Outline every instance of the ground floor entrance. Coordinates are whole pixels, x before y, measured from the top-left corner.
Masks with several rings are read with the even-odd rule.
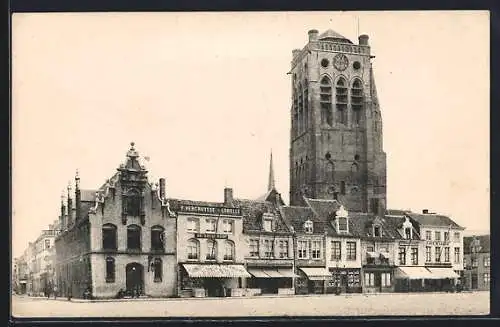
[[[130,294],[138,295],[142,295],[144,292],[144,266],[136,262],[126,264],[126,292]]]
[[[362,282],[362,286],[363,292],[368,293],[375,293],[390,292],[394,291],[393,269],[389,267],[367,267],[363,267]]]
[[[332,293],[336,292],[345,293],[361,293],[362,289],[361,273],[361,269],[355,268],[329,268],[329,271],[332,277],[332,282],[328,286],[327,293]]]

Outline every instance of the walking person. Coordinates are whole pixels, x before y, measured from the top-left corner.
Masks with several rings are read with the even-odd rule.
[[[54,285],[53,290],[54,295],[54,299],[57,299],[57,294],[58,290],[57,285]]]

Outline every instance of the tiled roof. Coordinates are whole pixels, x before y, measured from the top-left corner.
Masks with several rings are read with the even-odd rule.
[[[220,207],[224,207],[224,203],[218,202],[199,201],[193,200],[177,199],[173,198],[169,198],[168,200],[170,205],[171,210],[175,211],[179,209],[180,205],[192,205],[201,206]]]
[[[252,200],[242,199],[234,199],[233,202],[236,207],[240,207],[242,211],[243,217],[243,232],[258,231],[262,231],[262,215],[265,213],[276,213],[276,219],[275,232],[281,232],[286,233],[290,232],[288,227],[279,212],[272,203],[265,201]]]
[[[486,253],[490,252],[490,235],[481,235],[477,236],[463,237],[464,251],[465,254],[470,254],[471,252],[471,245],[474,238],[475,238],[479,240],[480,251],[478,251],[482,253]]]
[[[313,223],[313,233],[324,233],[324,228],[317,223],[318,219],[314,215],[313,211],[309,207],[289,206],[281,206],[279,209],[282,216],[288,223],[292,227],[294,231],[299,233],[304,231],[303,226],[304,222],[310,219]]]
[[[335,212],[339,209],[341,205],[338,201],[334,200],[323,200],[317,199],[305,198],[306,202],[316,215],[321,219],[326,219],[335,217]]]
[[[465,229],[453,221],[453,220],[446,216],[437,214],[420,214],[409,212],[406,214],[413,219],[421,225],[426,226],[446,227],[450,227],[457,229]]]
[[[402,227],[405,220],[404,216],[398,217],[387,217],[387,216],[382,219],[386,228],[389,233],[397,239],[401,239],[404,238]],[[419,235],[417,233],[416,227],[414,224],[413,235],[412,239],[419,239]]]
[[[391,209],[387,209],[385,214],[387,215],[396,216],[403,216],[408,212],[412,212],[409,210]]]
[[[257,198],[256,201],[264,201],[275,202],[276,200],[276,194],[279,194],[279,192],[274,188],[268,191],[264,194]],[[282,199],[280,195],[280,205],[285,205],[284,201]]]

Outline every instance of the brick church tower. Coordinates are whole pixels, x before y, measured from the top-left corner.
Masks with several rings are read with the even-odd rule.
[[[291,65],[292,87],[290,158],[290,205],[303,205],[303,196],[320,199],[336,199],[342,202],[348,210],[383,214],[386,206],[386,155],[383,149],[382,119],[374,79],[371,59],[375,57],[370,52],[368,36],[364,35],[359,36],[359,44],[355,44],[336,32],[328,30],[320,35],[317,30],[309,30],[309,41],[303,49],[293,50],[293,57]]]

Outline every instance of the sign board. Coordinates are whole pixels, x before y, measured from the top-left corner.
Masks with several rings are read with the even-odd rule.
[[[227,234],[223,234],[205,233],[195,233],[195,237],[197,238],[214,239],[227,239],[228,237],[228,235]]]
[[[447,246],[449,245],[449,241],[438,241],[434,240],[434,241],[431,240],[427,240],[426,243],[427,246],[433,246],[431,245],[438,246]]]
[[[222,215],[241,216],[241,209],[239,208],[217,207],[203,206],[195,205],[181,205],[179,209],[180,212],[189,213],[211,214],[214,215]]]

